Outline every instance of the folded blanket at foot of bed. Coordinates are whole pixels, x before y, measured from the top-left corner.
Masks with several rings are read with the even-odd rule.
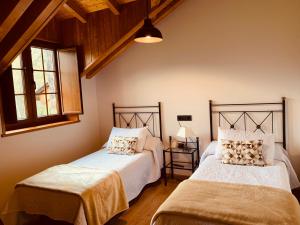
[[[21,182],[16,185],[14,192],[1,214],[1,218],[5,225],[13,225],[18,224],[18,214],[22,213],[44,215],[56,220],[62,220],[74,224],[102,225],[115,215],[129,208],[122,181],[119,175],[116,171],[109,171],[96,169],[92,168],[78,167],[66,164],[52,167]]]
[[[159,208],[152,219],[151,225],[174,225],[185,224],[183,225],[218,224],[245,225],[293,225],[300,225],[300,208],[297,200],[290,192],[275,188],[261,186],[202,181],[189,179],[182,182],[168,198]]]

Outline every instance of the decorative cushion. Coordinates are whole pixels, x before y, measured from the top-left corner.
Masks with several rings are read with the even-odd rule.
[[[226,164],[245,165],[263,166],[266,165],[264,159],[262,150],[263,142],[262,140],[253,140],[249,141],[249,140],[244,141],[222,140],[222,163]]]
[[[136,152],[142,152],[146,141],[146,139],[148,132],[147,127],[139,128],[121,128],[113,127],[108,141],[107,147],[111,147],[112,139],[117,136],[130,137],[137,137],[138,139],[137,141]]]
[[[218,159],[222,159],[222,141],[223,139],[237,141],[258,140],[263,140],[263,149],[262,149],[265,162],[269,165],[272,165],[274,160],[275,144],[275,138],[274,134],[266,134],[257,132],[253,132],[241,130],[225,129],[223,129],[219,127],[218,130],[218,145],[216,150],[215,157]]]
[[[110,147],[109,145],[108,148],[108,153],[116,154],[131,155],[135,154],[136,150],[137,142],[138,138],[136,137],[128,137],[120,136],[116,136],[112,138]]]

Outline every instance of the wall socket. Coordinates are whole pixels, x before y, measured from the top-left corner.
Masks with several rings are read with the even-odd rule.
[[[177,121],[192,121],[192,115],[177,115]]]

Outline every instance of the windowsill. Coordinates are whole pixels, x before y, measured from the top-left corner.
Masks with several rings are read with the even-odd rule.
[[[39,130],[51,128],[65,125],[72,124],[80,122],[80,121],[79,117],[77,120],[71,120],[59,122],[57,122],[49,124],[37,126],[25,128],[13,130],[7,131],[0,136],[5,137],[6,137],[19,134],[31,132]]]

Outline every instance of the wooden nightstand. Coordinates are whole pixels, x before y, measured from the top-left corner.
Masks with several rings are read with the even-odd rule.
[[[194,145],[196,147],[176,148],[172,148],[171,145],[172,141],[172,137],[170,135],[169,140],[170,146],[169,148],[164,150],[163,152],[164,166],[164,172],[165,186],[167,183],[167,176],[166,172],[167,168],[169,168],[171,172],[171,178],[175,177],[174,176],[174,169],[182,170],[186,170],[194,172],[198,166],[200,161],[199,142],[199,137],[197,137],[195,142],[191,141],[186,143],[190,145]],[[175,154],[184,154],[190,156],[190,161],[175,161],[173,155]],[[170,160],[167,164],[166,159],[166,154],[169,154],[170,158]],[[178,141],[179,145],[182,142]]]

